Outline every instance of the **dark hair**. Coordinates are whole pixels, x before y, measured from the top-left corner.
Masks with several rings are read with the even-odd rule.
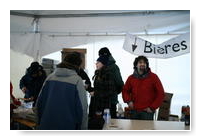
[[[79,52],[74,52],[76,51],[72,52],[66,55],[66,58],[65,56],[64,61],[77,66],[80,66],[82,62],[81,55]]]
[[[147,57],[143,56],[139,56],[135,58],[133,65],[134,65],[134,69],[137,69],[137,65],[140,60],[144,60],[147,66],[147,70],[149,67],[149,63]]]
[[[35,67],[39,66],[39,63],[36,61],[31,63],[30,67]]]
[[[57,67],[62,68],[76,69],[80,66],[82,62],[81,55],[79,52],[70,52],[70,54],[69,52],[61,63],[57,65]]]
[[[108,48],[106,47],[104,47],[100,49],[99,52],[99,56],[104,55],[110,56],[111,54]]]
[[[39,64],[39,63],[35,61],[36,62],[32,62],[29,68],[27,68],[27,72],[30,74],[35,74],[39,72],[39,71],[43,69],[44,68],[40,65]]]

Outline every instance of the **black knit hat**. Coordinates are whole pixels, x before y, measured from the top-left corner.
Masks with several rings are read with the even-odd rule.
[[[108,63],[109,57],[105,55],[101,55],[97,60],[97,61],[102,63],[103,65],[107,65]]]
[[[108,48],[106,47],[104,47],[100,49],[99,52],[99,56],[104,55],[110,56],[111,54]]]

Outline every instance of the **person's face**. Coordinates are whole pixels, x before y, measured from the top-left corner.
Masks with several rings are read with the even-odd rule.
[[[31,75],[33,78],[37,77],[37,75],[39,74],[35,73]]]
[[[96,69],[99,70],[100,69],[104,66],[101,62],[97,61],[96,64]]]
[[[139,72],[144,72],[146,69],[147,65],[143,59],[142,59],[138,61],[137,67]]]
[[[34,78],[38,77],[42,75],[42,73],[43,72],[39,71],[33,74],[32,75],[33,79]]]

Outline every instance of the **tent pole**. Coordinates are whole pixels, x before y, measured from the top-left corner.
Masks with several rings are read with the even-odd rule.
[[[36,54],[34,60],[39,62],[40,60],[40,50],[41,36],[39,29],[39,17],[35,16],[34,17],[34,18],[32,22],[33,28],[33,33],[34,33],[36,38],[35,39],[35,46],[34,46],[36,49],[36,53],[35,51]]]
[[[59,33],[61,34],[57,33],[59,34],[54,33],[56,34],[51,33],[53,34],[49,33],[44,33],[42,34],[46,34],[50,37],[79,37],[94,36],[126,36],[126,33],[109,33],[111,34],[107,33],[103,34],[99,33],[95,33],[89,34],[90,33],[84,34],[80,34],[76,33],[72,34],[74,33],[65,34]],[[154,36],[159,35],[157,36],[162,35],[164,36],[165,35],[180,35],[184,33],[170,33],[166,34],[162,33],[164,34],[148,34],[148,36]],[[137,34],[133,33],[133,35],[140,36],[146,36],[146,34],[141,34],[135,33]]]
[[[88,32],[90,33],[86,32],[43,32],[39,31],[39,25],[35,25],[35,29],[33,31],[21,32],[17,32],[17,31],[15,32],[11,31],[11,33],[16,34],[14,33],[18,34],[35,33],[40,33],[46,35],[48,35],[50,37],[77,37],[94,36],[126,36],[126,32],[114,32],[116,33],[109,32],[111,33],[107,32]],[[148,36],[157,36],[161,35],[165,36],[170,35],[180,35],[185,33],[187,32],[175,32],[169,33],[169,32],[167,33],[149,33],[148,32]],[[136,36],[146,36],[147,34],[143,33],[129,33]]]
[[[38,17],[34,17],[33,22],[32,20],[33,29],[34,34],[35,33],[39,33],[39,18]]]

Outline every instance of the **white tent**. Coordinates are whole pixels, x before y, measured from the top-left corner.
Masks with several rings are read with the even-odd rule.
[[[98,51],[101,47],[108,46],[120,68],[124,82],[128,75],[132,74],[132,62],[135,56],[126,52],[122,48],[125,36],[127,32],[141,37],[158,44],[171,38],[190,31],[190,11],[143,11],[128,10],[120,11],[116,10],[108,11],[101,11],[97,10],[93,11],[85,11],[81,10],[77,11],[70,10],[62,11],[18,11],[14,10],[10,12],[10,37],[11,59],[11,80],[14,86],[14,92],[17,97],[22,97],[23,95],[19,88],[19,80],[24,74],[26,69],[30,64],[33,59],[37,60],[50,53],[59,51],[63,48],[80,46],[86,48],[87,48],[87,62],[88,66],[87,70],[90,78],[93,76],[95,67],[93,66],[98,54]],[[188,91],[190,90],[190,68],[188,67],[190,60],[190,56],[188,55],[183,58],[184,64],[179,64],[179,58],[155,61],[150,59],[152,68],[155,65],[154,71],[158,74],[162,81],[166,90],[166,91],[176,93],[177,96],[173,97],[175,102],[173,108],[179,111],[182,104],[187,104],[190,96]],[[184,69],[187,73],[180,72],[180,69]],[[183,99],[181,103],[177,101],[179,98]],[[176,64],[176,68],[170,67]],[[171,111],[178,114],[178,111]],[[161,67],[156,67],[159,63]],[[20,66],[17,62],[20,61]]]
[[[92,42],[90,38],[92,36],[97,36],[96,41],[103,40],[107,38],[100,38],[103,36],[124,36],[127,32],[140,35],[145,34],[151,35],[152,34],[181,34],[190,31],[190,11],[177,11],[173,10],[169,11],[151,11],[121,10],[105,10],[107,11],[99,10],[90,11],[86,10],[82,10],[74,11],[76,10],[53,11],[48,10],[44,11],[40,10],[36,11],[32,10],[27,11],[21,10],[11,10],[10,15],[10,41],[11,49],[13,50],[30,56],[37,60],[43,56],[62,49],[64,47],[71,47]]]

